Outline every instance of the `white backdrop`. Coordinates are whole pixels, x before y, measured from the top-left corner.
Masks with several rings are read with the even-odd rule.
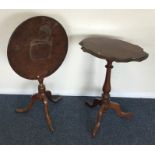
[[[69,39],[69,47],[67,56],[61,67],[52,75],[45,79],[46,88],[52,90],[53,94],[72,95],[94,95],[101,95],[101,91],[105,75],[105,60],[101,60],[81,51],[80,47],[78,44],[82,39],[89,35],[96,34],[103,34],[117,37],[124,40],[141,46],[145,51],[149,53],[149,58],[143,62],[117,63],[113,63],[114,67],[112,71],[112,87],[111,96],[124,97],[138,97],[155,98],[155,22],[155,10],[0,10],[0,94],[31,94],[37,92],[37,81],[30,81],[18,76],[12,69],[9,64],[7,58],[7,45],[10,37],[15,28],[22,22],[27,19],[34,16],[43,15],[52,17],[59,21],[64,27],[67,32]]]

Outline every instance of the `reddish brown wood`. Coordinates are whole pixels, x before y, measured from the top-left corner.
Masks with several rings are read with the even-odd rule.
[[[52,91],[46,91],[46,95],[49,101],[50,100],[52,102],[53,102],[57,103],[58,101],[62,100],[62,96],[55,95],[53,96],[51,92]]]
[[[44,107],[45,116],[49,130],[52,131],[54,130],[52,126],[52,120],[49,114],[48,107],[48,100],[53,102],[57,102],[62,98],[59,96],[53,96],[50,91],[46,91],[45,86],[43,83],[43,79],[53,73],[59,68],[63,61],[67,53],[68,45],[68,40],[67,35],[64,29],[60,23],[54,19],[49,17],[43,16],[37,16],[29,19],[20,24],[15,30],[10,38],[7,51],[8,57],[9,62],[14,71],[19,75],[25,78],[33,80],[38,80],[39,82],[38,89],[38,93],[32,96],[29,104],[24,108],[16,109],[16,112],[26,112],[30,110],[33,106],[36,101],[39,100],[43,103]]]
[[[38,86],[38,93],[34,95],[31,97],[31,101],[26,107],[22,108],[15,109],[17,110],[15,111],[20,113],[27,112],[30,110],[31,110],[31,109],[36,101],[39,100],[43,103],[44,107],[45,117],[46,118],[48,127],[50,131],[54,131],[53,127],[52,126],[52,119],[49,114],[48,107],[48,100],[49,96],[48,96],[50,93],[50,99],[53,101],[53,97],[51,92],[50,91],[46,91],[45,85],[43,83],[43,78],[42,78],[38,76],[39,85]],[[59,97],[55,97],[54,100],[55,98],[54,102],[57,102],[62,98],[58,96]]]
[[[139,61],[139,62],[144,60],[148,57],[148,53],[144,52],[144,50],[140,47],[138,46],[122,40],[117,39],[113,37],[106,36],[102,36],[96,35],[98,36],[92,36],[87,38],[83,40],[79,43],[82,47],[83,52],[87,52],[99,58],[119,62],[126,62],[135,61]]]
[[[16,112],[22,112],[20,113],[25,112],[27,112],[32,109],[32,108],[34,104],[39,98],[38,94],[34,94],[31,98],[31,100],[29,104],[24,108],[20,109],[22,108],[18,109],[16,109]]]
[[[67,53],[68,45],[68,40],[67,35],[64,29],[60,23],[54,19],[49,17],[43,16],[36,16],[38,17],[33,17],[28,19],[20,24],[15,30],[11,36],[9,42],[7,52],[9,62],[13,70],[19,75],[25,78],[30,79],[36,80],[38,75],[44,77],[46,77],[50,75],[56,71],[62,63]]]
[[[117,103],[111,102],[110,99],[110,94],[109,94],[111,90],[111,85],[110,81],[111,77],[111,69],[113,68],[112,63],[112,61],[107,61],[107,63],[106,68],[107,68],[106,72],[105,83],[104,81],[103,92],[102,99],[100,100],[96,100],[96,98],[93,102],[93,104],[89,104],[92,106],[101,105],[99,111],[97,115],[97,118],[95,128],[94,128],[92,133],[93,137],[95,137],[98,130],[100,126],[101,120],[105,112],[110,109],[113,109],[119,117],[130,119],[133,115],[133,113],[129,112],[123,112],[121,109],[119,104]]]
[[[94,101],[92,102],[87,101],[86,104],[88,106],[92,108],[98,105],[98,104],[101,105],[101,100],[99,99],[94,99]]]
[[[97,35],[98,36],[92,36],[81,41],[80,43],[81,47],[84,52],[87,52],[99,58],[106,59],[107,63],[106,68],[106,75],[104,84],[103,89],[102,99],[95,99],[92,103],[88,102],[85,103],[90,107],[94,107],[100,104],[100,108],[98,112],[95,127],[92,133],[93,137],[95,137],[98,130],[100,126],[101,120],[104,114],[107,110],[112,109],[116,112],[117,116],[124,118],[129,119],[133,116],[133,113],[129,112],[123,112],[121,109],[120,105],[117,103],[111,102],[110,99],[111,84],[110,79],[111,81],[111,69],[113,68],[112,63],[113,61],[120,62],[140,61],[144,60],[148,57],[148,53],[144,52],[142,48],[136,45],[114,38],[105,36],[101,36]]]

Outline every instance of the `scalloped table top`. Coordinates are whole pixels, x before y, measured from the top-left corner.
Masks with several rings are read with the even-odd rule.
[[[143,61],[144,60],[148,57],[148,53],[144,52],[142,48],[138,46],[121,40],[109,37],[101,36],[93,36],[95,37],[90,37],[83,40],[79,43],[82,46],[82,50],[85,52],[89,53],[99,58],[100,58],[112,61],[121,62],[139,61]]]

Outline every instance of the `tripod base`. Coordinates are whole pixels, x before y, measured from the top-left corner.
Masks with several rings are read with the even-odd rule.
[[[123,112],[121,109],[120,104],[113,102],[110,101],[107,103],[104,102],[103,104],[102,100],[96,99],[91,103],[90,102],[86,102],[86,106],[87,105],[92,108],[92,107],[96,107],[95,106],[99,105],[101,106],[98,112],[97,117],[97,118],[96,122],[95,127],[92,132],[92,136],[95,137],[98,130],[99,129],[101,120],[103,116],[107,110],[112,109],[116,112],[117,116],[121,117],[122,118],[131,119],[133,115],[133,113],[131,112]]]
[[[52,124],[52,119],[49,114],[48,107],[48,100],[49,100],[56,103],[57,102],[63,98],[59,96],[53,96],[51,92],[49,91],[45,91],[45,93],[43,92],[44,93],[40,93],[34,94],[31,98],[31,100],[26,107],[22,108],[20,108],[16,109],[16,112],[21,113],[27,112],[32,109],[33,106],[36,101],[39,100],[43,103],[44,107],[44,110],[45,116],[49,130],[53,132],[54,130]]]

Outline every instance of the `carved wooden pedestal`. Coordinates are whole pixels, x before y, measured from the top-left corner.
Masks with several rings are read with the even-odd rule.
[[[103,92],[102,98],[101,100],[97,99],[94,100],[93,103],[86,102],[86,104],[90,107],[95,107],[96,105],[100,105],[100,107],[97,117],[95,128],[94,128],[92,133],[93,137],[95,137],[98,129],[99,129],[101,120],[105,112],[110,109],[113,109],[119,117],[130,119],[133,115],[133,113],[129,112],[122,112],[120,105],[117,103],[111,102],[110,99],[110,94],[109,94],[111,90],[110,77],[111,79],[111,69],[113,68],[112,63],[112,61],[107,61],[107,65],[105,67],[107,68],[105,82],[104,81]]]
[[[39,100],[43,103],[44,107],[45,117],[46,118],[48,127],[50,131],[54,131],[52,124],[52,119],[49,114],[48,105],[48,100],[52,101],[53,102],[57,102],[63,98],[60,96],[52,96],[52,95],[51,91],[46,91],[45,85],[43,83],[43,78],[41,78],[38,76],[39,85],[38,86],[38,93],[33,95],[31,98],[31,100],[29,104],[25,107],[24,108],[20,108],[16,109],[16,112],[22,113],[24,112],[28,112],[30,109],[31,111],[31,109],[36,101]]]

